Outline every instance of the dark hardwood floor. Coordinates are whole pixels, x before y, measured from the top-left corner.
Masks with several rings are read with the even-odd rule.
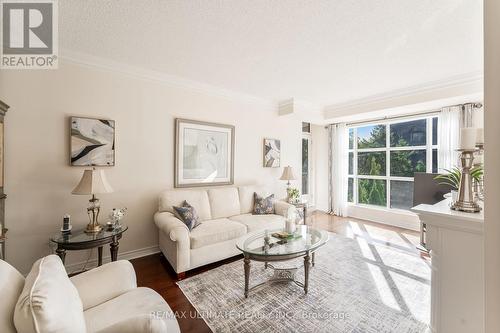
[[[136,272],[139,286],[150,287],[163,296],[177,316],[181,331],[188,333],[192,332],[201,333],[211,331],[204,321],[196,315],[196,311],[176,284],[176,274],[166,259],[160,254],[153,255],[131,260]],[[316,211],[308,217],[308,225],[333,232],[351,238],[362,237],[368,242],[382,243],[386,245],[410,252],[427,258],[427,254],[419,252],[416,247],[419,241],[419,236],[417,232],[408,230],[350,218],[340,218]],[[226,260],[186,272],[186,278],[190,277],[219,266],[243,258],[238,256]]]

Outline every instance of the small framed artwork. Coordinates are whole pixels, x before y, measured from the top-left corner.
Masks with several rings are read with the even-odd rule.
[[[276,167],[280,167],[280,140],[276,139],[272,139],[266,138],[264,139],[263,152],[263,166],[265,167],[269,167],[273,168]]]
[[[176,118],[175,123],[176,130],[175,137],[175,156],[174,187],[188,187],[233,184],[234,174],[234,140],[235,130],[234,126],[221,124]]]
[[[71,166],[115,166],[115,121],[111,120],[79,117],[70,117],[70,162]]]

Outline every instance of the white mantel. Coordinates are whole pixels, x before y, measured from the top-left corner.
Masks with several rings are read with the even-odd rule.
[[[438,333],[484,333],[484,289],[483,268],[484,264],[483,247],[483,233],[484,217],[483,213],[468,213],[455,211],[450,209],[450,198],[433,205],[421,204],[411,209],[418,214],[421,221],[427,225],[427,247],[430,251],[432,263],[431,302],[431,331]]]

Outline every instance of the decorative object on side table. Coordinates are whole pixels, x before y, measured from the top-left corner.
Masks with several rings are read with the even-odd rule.
[[[480,168],[483,169],[484,161],[484,128],[477,128],[476,146],[477,150],[476,155],[474,159],[474,169]],[[479,200],[484,201],[484,172],[480,172],[482,173],[477,178],[473,176],[473,185],[475,194]]]
[[[300,199],[299,200],[300,195],[300,191],[296,188],[289,187],[288,189],[287,187],[287,201],[290,203],[298,203]]]
[[[291,207],[286,211],[285,222],[285,231],[288,233],[293,234],[296,230],[296,223],[298,218],[297,215],[297,211],[295,207]]]
[[[71,153],[70,162],[72,166],[115,166],[115,120],[98,119],[79,117],[70,117],[71,133]]]
[[[61,231],[63,234],[70,233],[72,228],[71,222],[70,220],[70,216],[69,214],[65,214],[63,217],[63,225],[61,229]]]
[[[266,138],[264,140],[264,144],[263,161],[264,167],[280,167],[280,140],[276,139],[272,139]]]
[[[85,170],[83,175],[79,183],[72,192],[72,194],[81,195],[92,195],[92,197],[89,201],[87,212],[90,221],[86,228],[85,232],[90,233],[100,232],[102,228],[98,221],[100,210],[100,202],[95,196],[95,194],[110,193],[113,191],[106,178],[103,170],[97,170],[94,168],[91,170]]]
[[[107,228],[112,230],[113,229],[121,228],[121,226],[120,222],[124,217],[127,210],[127,208],[122,208],[118,209],[114,208],[113,209],[109,215],[109,219],[110,219],[107,223]]]
[[[296,178],[293,172],[293,170],[291,166],[286,166],[283,170],[282,177],[281,175],[280,180],[286,180],[287,182],[287,188],[289,188],[291,184],[290,180],[296,180]]]
[[[475,150],[459,149],[461,153],[460,157],[461,165],[461,174],[460,183],[458,191],[458,197],[457,201],[453,202],[451,209],[467,212],[478,212],[482,209],[477,203],[474,197],[472,182],[471,170],[473,165],[474,155]]]
[[[462,128],[460,132],[460,149],[457,149],[460,153],[461,176],[458,191],[458,200],[452,203],[451,209],[456,210],[475,213],[480,211],[481,208],[476,201],[473,191],[471,170],[474,164],[474,154],[476,150],[477,129],[473,128]]]
[[[89,233],[85,230],[72,231],[71,233],[59,233],[49,240],[57,245],[56,253],[64,263],[67,250],[84,250],[98,247],[98,266],[102,265],[102,260],[103,246],[109,243],[110,247],[111,261],[116,261],[117,259],[119,245],[119,241],[122,237],[123,233],[129,228],[122,224],[121,228],[110,230],[104,229],[96,233]]]
[[[175,188],[182,187],[205,186],[214,185],[226,185],[233,184],[234,172],[234,139],[235,127],[231,125],[218,124],[177,118],[175,121],[176,128],[175,143],[175,161],[174,184]]]

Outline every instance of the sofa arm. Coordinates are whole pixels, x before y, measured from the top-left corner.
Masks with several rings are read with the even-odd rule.
[[[274,207],[275,209],[275,214],[277,215],[286,216],[286,214],[289,208],[294,207],[294,206],[284,201],[275,201]]]
[[[168,235],[171,240],[179,242],[184,241],[189,242],[189,228],[182,221],[175,217],[172,213],[166,212],[157,212],[154,216],[154,220],[157,227],[167,235]]]
[[[84,310],[96,306],[133,289],[137,288],[135,271],[131,263],[125,260],[118,261],[109,263],[104,265],[82,273],[72,277],[70,279],[77,289],[83,305]]]
[[[172,214],[168,212],[157,212],[154,217],[155,223],[159,229],[159,245],[162,252],[177,273],[181,273],[189,269],[190,265],[190,232],[187,226],[182,221],[178,219]]]

